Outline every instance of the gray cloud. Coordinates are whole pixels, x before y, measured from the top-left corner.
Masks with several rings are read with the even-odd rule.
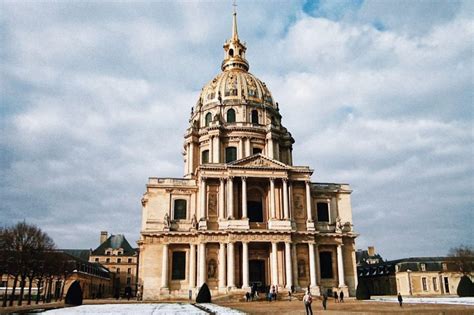
[[[444,2],[433,2],[432,15],[426,14],[425,2],[416,3],[406,15],[396,14],[397,1],[381,7],[375,2],[364,2],[357,6],[341,4],[320,7],[316,17],[308,15],[302,2],[255,3],[239,2],[239,33],[248,44],[248,56],[252,72],[267,83],[280,106],[284,121],[297,141],[294,151],[296,162],[316,169],[312,180],[349,182],[353,188],[353,205],[355,228],[360,233],[359,248],[374,243],[384,257],[445,254],[449,248],[472,239],[473,140],[472,125],[472,23],[467,2],[446,7]],[[0,146],[1,222],[8,224],[24,219],[39,225],[50,234],[61,247],[96,247],[99,230],[125,234],[132,242],[138,238],[141,215],[139,202],[149,176],[182,176],[182,140],[190,109],[195,103],[202,86],[218,72],[222,54],[221,45],[230,34],[230,9],[228,4],[219,2],[189,3],[78,3],[3,3],[0,15],[2,105]],[[385,24],[384,32],[374,21]]]

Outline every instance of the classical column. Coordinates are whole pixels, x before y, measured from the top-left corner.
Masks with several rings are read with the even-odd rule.
[[[293,276],[293,282],[295,287],[298,287],[299,285],[298,277],[297,252],[296,248],[297,244],[293,243],[291,247],[292,251],[292,260]]]
[[[314,243],[308,243],[309,247],[309,254],[310,272],[310,285],[311,287],[315,287],[317,286],[316,279],[315,260],[314,247]]]
[[[288,184],[288,192],[289,198],[288,196],[289,212],[289,217],[290,219],[294,219],[293,210],[293,185],[291,181],[289,181]]]
[[[162,263],[162,274],[161,281],[162,279],[161,287],[164,288],[168,288],[168,263],[169,265],[168,259],[168,255],[169,245],[167,244],[163,244]]]
[[[248,136],[245,140],[245,156],[249,156],[252,155],[250,143],[250,139]]]
[[[225,219],[225,187],[224,178],[220,178],[219,195],[219,213],[219,220],[221,220]]]
[[[185,175],[189,174],[189,168],[190,170],[189,163],[189,144],[190,143],[186,144],[186,160],[184,173]]]
[[[227,216],[233,217],[234,216],[233,209],[233,177],[229,177],[227,181],[228,198],[226,199],[228,200],[227,205]]]
[[[248,288],[249,286],[249,269],[248,250],[248,243],[246,242],[242,242],[242,280],[243,278],[242,285],[242,289]]]
[[[274,153],[273,142],[273,138],[272,140],[271,138],[267,140],[267,156],[272,159],[274,158]]]
[[[282,181],[283,191],[283,205],[284,219],[287,220],[289,219],[288,200],[288,192],[287,179],[284,178]]]
[[[321,271],[320,264],[319,249],[319,245],[317,244],[315,244],[315,250],[316,270],[316,277],[317,285],[320,285],[321,281],[321,277],[320,273]]]
[[[338,245],[337,248],[337,257],[338,273],[339,287],[345,287],[344,273],[343,258],[342,249],[342,245]]]
[[[243,158],[244,155],[243,154],[244,147],[243,143],[243,139],[241,137],[239,140],[239,146],[237,154],[237,158],[239,159]]]
[[[235,284],[234,275],[235,271],[234,258],[234,243],[230,242],[232,243],[228,243],[227,248],[228,248],[227,253],[228,257],[227,258],[228,263],[227,272],[227,284],[229,288],[235,288]]]
[[[219,265],[218,269],[219,277],[219,282],[218,287],[222,289],[226,287],[226,272],[225,274],[226,268],[226,244],[224,243],[220,243],[219,254]]]
[[[272,284],[276,286],[278,285],[278,277],[277,254],[277,244],[276,242],[272,242],[272,247],[271,266],[271,270]]]
[[[221,137],[217,136],[215,138],[216,145],[215,150],[216,160],[215,158],[215,163],[220,163],[221,157],[220,158],[221,153],[220,142],[220,138]]]
[[[247,208],[247,192],[246,177],[241,177],[242,185],[242,219],[246,219],[248,217]]]
[[[291,243],[289,242],[285,242],[285,257],[286,277],[286,288],[290,290],[293,284],[293,278],[292,274],[293,270],[292,266],[291,247]]]
[[[275,219],[276,218],[275,201],[275,186],[274,182],[275,180],[274,178],[270,178],[270,209],[271,219]]]
[[[205,247],[205,243],[200,243],[198,246],[199,254],[198,264],[199,262],[198,282],[198,287],[200,287],[205,283],[206,279],[205,280],[206,266]]]
[[[201,216],[197,219],[204,218],[205,220],[206,216],[206,179],[203,177],[201,177],[200,197],[200,211],[199,216]]]
[[[307,217],[308,221],[312,222],[313,221],[312,216],[312,212],[311,197],[311,193],[310,182],[309,180],[305,182],[306,186],[306,201],[307,213]]]
[[[195,287],[196,285],[196,245],[194,244],[190,244],[190,262],[189,267],[190,265],[189,274],[189,288],[191,289]]]
[[[189,154],[189,171],[192,175],[194,172],[194,146],[193,142],[190,143]]]
[[[214,139],[213,141],[214,137],[212,136],[210,136],[208,141],[209,145],[209,161],[207,162],[212,163],[214,163],[214,150],[213,145]]]

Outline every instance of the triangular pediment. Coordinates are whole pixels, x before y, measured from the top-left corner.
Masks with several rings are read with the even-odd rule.
[[[259,154],[254,155],[238,160],[232,162],[228,164],[229,166],[240,167],[255,167],[257,168],[288,169],[287,165],[279,161],[271,159],[259,153]]]

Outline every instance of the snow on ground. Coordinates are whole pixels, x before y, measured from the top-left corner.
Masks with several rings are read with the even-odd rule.
[[[92,305],[85,305],[74,307],[63,308],[46,311],[47,314],[63,314],[67,315],[86,314],[98,314],[103,315],[108,314],[112,315],[121,314],[138,314],[142,315],[169,314],[180,314],[195,315],[207,314],[206,312],[191,304],[185,303],[170,303],[148,304],[144,303],[142,304],[114,304]],[[232,309],[207,303],[202,306],[217,314],[236,314],[241,312]]]
[[[464,298],[458,297],[403,297],[403,303],[419,303],[442,304],[451,304],[470,305],[474,305],[474,297],[462,297]],[[380,297],[372,297],[371,300],[373,301],[394,302],[398,303],[397,296],[391,297]]]
[[[238,310],[225,307],[210,303],[200,303],[202,304],[198,304],[198,305],[203,307],[210,311],[210,312],[218,314],[246,314]]]

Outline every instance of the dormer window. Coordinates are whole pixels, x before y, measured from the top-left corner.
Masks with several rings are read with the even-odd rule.
[[[420,266],[421,270],[422,271],[426,271],[426,264],[422,263]]]

